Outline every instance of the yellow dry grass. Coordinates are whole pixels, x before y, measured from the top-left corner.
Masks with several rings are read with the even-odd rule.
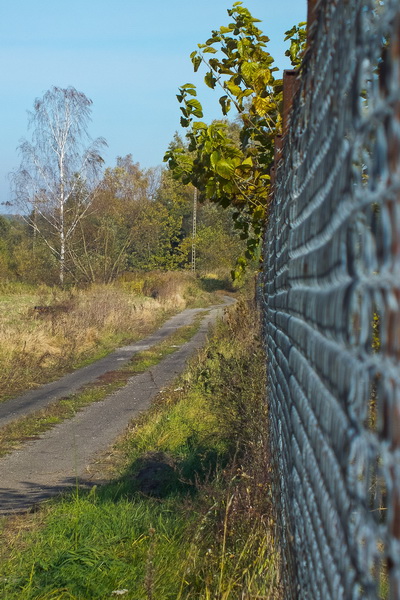
[[[8,293],[0,296],[0,399],[4,399],[49,380],[85,362],[103,355],[125,341],[139,339],[155,328],[170,313],[185,306],[184,293],[189,281],[185,275],[179,279],[178,275],[158,273],[150,276],[138,286],[136,281],[132,291],[128,283],[112,285],[94,285],[84,290],[63,291],[42,287],[31,293],[19,294]]]

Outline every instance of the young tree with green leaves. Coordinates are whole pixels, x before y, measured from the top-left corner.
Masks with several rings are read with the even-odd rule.
[[[194,71],[198,71],[201,66],[207,68],[204,80],[208,87],[223,91],[219,99],[223,117],[227,116],[232,107],[236,109],[240,122],[240,144],[229,134],[227,121],[218,121],[208,125],[200,120],[203,115],[202,107],[197,97],[196,87],[189,83],[182,86],[177,97],[181,105],[181,124],[186,130],[187,148],[169,147],[164,159],[176,178],[186,184],[191,183],[200,191],[201,197],[224,207],[233,206],[235,225],[247,243],[246,260],[254,257],[259,245],[269,199],[270,179],[269,171],[274,158],[274,139],[281,126],[282,81],[274,78],[277,68],[273,66],[273,59],[267,49],[268,37],[256,26],[258,22],[240,2],[236,2],[228,12],[233,22],[212,32],[211,37],[195,51],[191,55]],[[238,267],[245,265],[244,258]]]

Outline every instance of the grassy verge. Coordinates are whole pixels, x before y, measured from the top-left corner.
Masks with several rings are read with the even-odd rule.
[[[57,424],[67,419],[74,417],[77,412],[89,404],[100,401],[126,384],[129,378],[148,369],[157,364],[167,356],[175,351],[186,342],[190,340],[198,330],[204,314],[198,316],[191,325],[181,327],[166,339],[147,350],[138,353],[123,367],[116,371],[109,372],[92,384],[85,387],[83,391],[53,403],[43,409],[0,428],[0,457],[20,447],[24,442],[33,440]]]
[[[5,600],[89,600],[119,597],[134,600],[173,600],[208,599],[223,600],[278,599],[282,597],[279,586],[279,564],[275,545],[270,500],[264,381],[265,358],[258,342],[254,312],[241,302],[218,327],[214,336],[174,387],[160,395],[149,413],[140,417],[115,447],[109,457],[113,477],[110,484],[87,491],[80,490],[43,506],[39,513],[2,520],[3,543],[0,576],[1,597]]]

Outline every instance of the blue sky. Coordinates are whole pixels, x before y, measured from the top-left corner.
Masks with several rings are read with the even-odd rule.
[[[208,38],[211,31],[230,22],[226,10],[232,6],[234,0],[169,0],[68,0],[2,0],[0,10],[0,202],[9,199],[8,173],[19,166],[19,158],[16,148],[21,138],[27,137],[27,110],[31,110],[35,98],[41,96],[53,85],[61,87],[73,86],[93,100],[92,122],[89,130],[92,137],[105,136],[109,146],[104,155],[107,165],[114,166],[116,157],[131,153],[134,161],[145,167],[161,165],[163,155],[176,130],[180,130],[179,121],[180,113],[176,95],[178,86],[188,82],[197,84],[200,99],[205,109],[205,121],[219,117],[218,93],[207,89],[202,83],[203,75],[193,73],[189,54]],[[245,0],[243,4],[262,22],[259,26],[270,39],[269,50],[280,69],[290,68],[283,41],[285,31],[306,17],[306,0]]]

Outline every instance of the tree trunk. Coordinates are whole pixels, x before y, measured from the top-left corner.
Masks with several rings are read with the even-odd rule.
[[[64,284],[65,262],[65,244],[64,231],[62,230],[60,234],[60,250],[59,269],[59,273],[60,285],[62,288]]]

